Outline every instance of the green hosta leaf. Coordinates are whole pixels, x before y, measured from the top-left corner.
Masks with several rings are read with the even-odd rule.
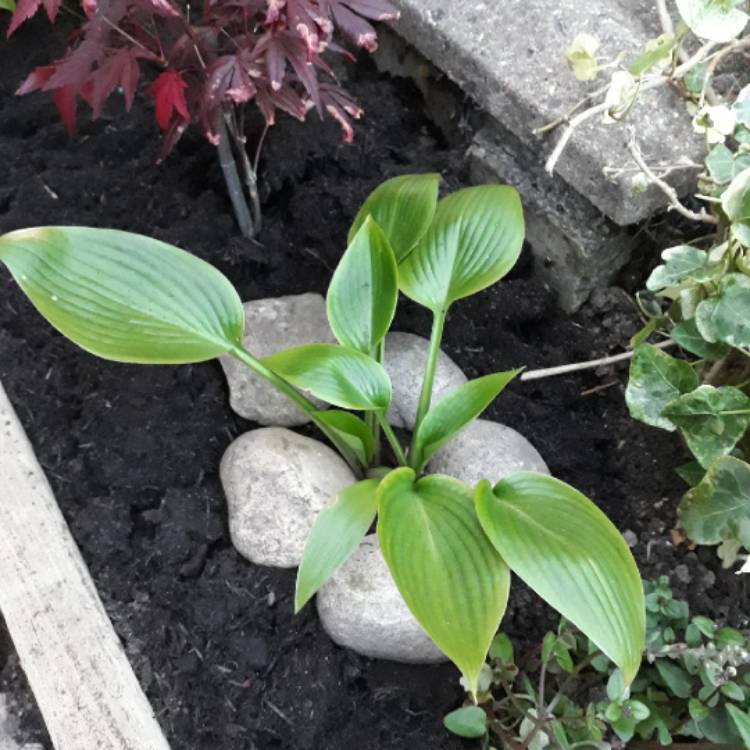
[[[493,490],[488,481],[482,481],[476,489],[476,508],[483,529],[511,569],[528,585],[594,642],[621,670],[628,685],[639,670],[644,642],[645,620],[644,595],[638,570],[626,543],[615,527],[593,503],[567,484],[548,476],[527,472],[519,472],[497,483]]]
[[[475,515],[470,488],[453,479],[435,475],[416,480],[413,470],[402,468],[393,471],[383,480],[378,491],[379,501],[378,535],[381,549],[397,587],[416,619],[436,644],[461,670],[470,691],[475,693],[481,668],[506,607],[510,581],[508,568],[484,534]]]
[[[416,466],[419,470],[436,451],[452,438],[460,430],[481,414],[514,377],[521,371],[514,370],[485,376],[459,386],[444,396],[428,412],[418,427],[414,444],[416,455]]]
[[[375,222],[368,216],[354,237],[334,273],[327,295],[327,314],[331,328],[337,339],[343,344],[367,354],[385,337],[395,313],[398,295],[398,272],[395,258],[387,238]]]
[[[708,385],[703,385],[693,391],[679,397],[665,407],[663,415],[678,427],[693,454],[703,467],[707,468],[719,457],[729,454],[744,434],[750,422],[750,398],[737,388],[730,386],[715,387]]]
[[[743,742],[746,747],[750,747],[750,712],[746,712],[731,704],[726,704],[726,710]]]
[[[14,0],[0,0],[0,8],[11,12],[15,11],[16,5]]]
[[[655,347],[645,344],[637,347],[630,366],[629,381],[626,390],[626,402],[632,417],[650,425],[671,431],[675,430],[673,423],[661,414],[666,405],[682,394],[694,390],[700,382],[693,369],[687,362],[671,357]]]
[[[750,278],[742,274],[733,273],[726,276],[722,279],[718,293],[700,303],[696,310],[695,321],[699,332],[708,342],[722,342],[734,347],[750,347]]]
[[[101,357],[115,361],[160,364],[198,362],[214,358],[242,344],[244,313],[240,299],[228,280],[216,269],[193,255],[160,241],[122,231],[73,227],[45,227],[15,231],[0,237],[0,258],[36,308],[55,328],[84,349]]]
[[[399,267],[399,281],[402,291],[408,296],[436,313],[444,311],[452,302],[475,293],[495,283],[513,267],[521,251],[524,233],[523,213],[519,197],[515,190],[506,186],[486,185],[464,189],[452,194],[440,201],[432,225],[414,250]]]
[[[393,178],[381,184],[369,196],[358,213],[349,232],[348,240],[350,244],[368,216],[372,217],[387,237],[395,255],[397,262],[401,262],[412,250],[431,224],[435,213],[438,193],[439,174],[428,174],[406,175]]]
[[[487,731],[487,719],[485,711],[480,706],[467,706],[451,712],[444,717],[443,724],[449,731],[458,736],[468,738],[478,738],[484,736]]]
[[[736,37],[743,31],[748,19],[748,15],[737,7],[742,4],[743,0],[676,0],[681,17],[694,34],[702,38],[721,43],[730,41]]]
[[[346,347],[329,344],[309,344],[278,352],[264,358],[261,363],[292,384],[331,404],[344,408],[362,410],[383,410],[389,406],[391,395],[391,386],[387,373],[381,365],[359,351]]]
[[[733,457],[722,457],[708,471],[702,481],[685,495],[679,507],[680,524],[692,541],[698,544],[715,545],[736,535],[739,525],[750,518],[750,465]]]
[[[312,415],[317,423],[321,423],[336,434],[354,453],[358,461],[365,467],[369,466],[374,454],[374,441],[372,433],[363,420],[349,412],[335,410],[316,411]]]
[[[655,66],[668,60],[671,56],[677,40],[673,34],[663,34],[657,38],[648,41],[642,54],[631,63],[628,69],[631,74],[635,76],[639,76],[647,72]]]
[[[728,345],[723,343],[712,343],[705,340],[698,329],[697,324],[694,318],[690,318],[681,322],[673,327],[671,334],[673,340],[683,349],[703,359],[710,361],[717,361],[723,357],[728,353],[729,349]]]
[[[317,591],[350,556],[354,552],[374,521],[377,509],[377,499],[376,492],[379,482],[373,479],[368,479],[349,486],[337,494],[333,503],[320,512],[313,525],[307,540],[298,572],[295,596],[295,612],[299,611]]]
[[[655,666],[657,671],[668,688],[676,697],[684,699],[688,698],[692,693],[693,685],[691,676],[681,667],[667,658],[660,658],[655,661]]]
[[[661,254],[665,264],[656,267],[645,284],[650,291],[658,291],[665,288],[675,286],[687,279],[694,278],[694,274],[699,273],[705,269],[709,262],[709,257],[706,252],[687,245],[683,245],[667,249]]]

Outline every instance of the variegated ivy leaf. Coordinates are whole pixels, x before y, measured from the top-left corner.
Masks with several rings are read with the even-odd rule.
[[[677,7],[684,22],[696,36],[712,41],[722,43],[728,42],[737,37],[744,29],[748,20],[747,14],[740,9],[744,4],[744,0],[676,0]]]
[[[738,123],[750,129],[750,85],[746,85],[740,92],[735,100],[734,109],[736,117]]]
[[[703,385],[693,391],[679,397],[665,407],[661,414],[676,425],[685,439],[692,453],[704,468],[708,468],[717,459],[730,453],[745,433],[750,423],[750,398],[737,388],[730,386],[715,387],[708,385]]]
[[[750,278],[742,274],[727,274],[721,281],[718,293],[700,303],[696,309],[695,319],[698,330],[705,340],[713,343],[722,342],[734,347],[750,348]]]
[[[648,291],[659,291],[666,288],[675,286],[688,279],[701,280],[709,263],[709,256],[705,251],[686,245],[681,245],[663,250],[662,257],[665,263],[656,267],[647,280],[646,284]]]
[[[750,154],[743,153],[735,154],[722,143],[716,145],[709,153],[705,160],[706,166],[713,180],[719,185],[724,185],[729,183],[739,174],[746,169],[750,168]]]
[[[664,408],[681,395],[692,391],[699,386],[699,379],[692,367],[685,361],[671,357],[655,347],[645,344],[636,347],[631,363],[629,381],[626,390],[626,402],[632,417],[649,425],[672,431],[676,429],[674,424],[663,415]]]
[[[680,524],[692,542],[699,544],[715,545],[729,539],[739,539],[738,534],[742,534],[746,549],[750,544],[750,483],[750,466],[745,462],[733,457],[728,456],[720,459],[711,467],[702,481],[685,495],[678,509]]]
[[[671,334],[674,341],[683,349],[701,358],[711,362],[719,360],[726,355],[729,350],[728,345],[720,342],[716,343],[707,342],[701,335],[698,329],[694,318],[690,318],[679,323],[673,327]]]
[[[722,196],[722,208],[732,223],[732,231],[736,238],[745,246],[750,246],[750,167],[736,175]]]
[[[631,74],[635,76],[639,76],[657,67],[660,69],[666,65],[670,59],[677,40],[674,34],[664,34],[654,39],[648,40],[643,51],[630,65],[628,69]]]

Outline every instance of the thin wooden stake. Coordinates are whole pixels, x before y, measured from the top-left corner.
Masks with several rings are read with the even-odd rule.
[[[0,608],[56,750],[168,750],[170,749],[128,661],[39,463],[3,388],[0,383]]]

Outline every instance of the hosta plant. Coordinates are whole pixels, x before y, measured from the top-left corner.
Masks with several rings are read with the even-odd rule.
[[[496,185],[464,189],[438,201],[438,176],[429,174],[395,178],[378,187],[363,205],[350,231],[348,247],[330,283],[326,302],[330,325],[339,343],[303,345],[258,359],[243,348],[244,309],[234,288],[216,269],[184,251],[152,239],[118,231],[72,227],[46,227],[15,231],[0,237],[0,259],[40,313],[61,332],[88,351],[110,360],[155,364],[201,362],[228,352],[270,382],[303,409],[357,472],[361,480],[339,493],[314,523],[298,574],[295,603],[298,611],[351,554],[376,520],[379,543],[392,577],[413,615],[431,638],[460,669],[471,693],[476,694],[483,663],[507,605],[511,570],[592,639],[621,668],[625,683],[632,682],[640,665],[644,634],[644,601],[640,578],[626,543],[601,511],[573,487],[548,476],[524,471],[504,478],[488,477],[472,488],[449,476],[424,474],[429,457],[486,408],[519,371],[491,373],[458,387],[434,404],[430,399],[446,314],[452,305],[500,280],[513,266],[521,250],[524,232],[521,204],[514,189]],[[382,363],[384,340],[395,313],[399,291],[432,312],[433,326],[415,426],[409,447],[402,444],[385,419],[392,388]],[[380,436],[389,444],[393,461],[381,461]],[[304,395],[309,394],[334,407],[323,412]]]
[[[750,736],[750,640],[735,628],[721,627],[705,616],[690,617],[687,603],[674,599],[666,577],[646,584],[647,631],[642,670],[634,682],[626,687],[619,669],[590,640],[564,620],[535,647],[516,655],[512,641],[502,632],[495,637],[480,677],[479,706],[471,704],[450,713],[443,719],[447,728],[460,736],[481,738],[485,747],[496,744],[506,750],[571,750],[576,747],[615,750],[621,748],[696,747],[695,740],[709,743],[697,747],[731,750],[747,747]]]
[[[256,175],[262,136],[258,139],[253,160],[247,153],[244,120],[246,105],[254,103],[264,119],[266,129],[274,123],[278,110],[303,120],[311,108],[340,122],[346,142],[352,140],[351,118],[358,118],[362,111],[339,86],[324,53],[332,51],[353,60],[353,56],[337,44],[336,28],[345,39],[372,52],[378,47],[372,20],[394,20],[399,14],[388,0],[209,0],[193,5],[175,0],[80,0],[83,17],[62,5],[62,0],[18,0],[8,26],[8,36],[43,7],[52,23],[64,9],[81,20],[63,57],[33,70],[15,93],[22,95],[39,90],[50,92],[69,133],[73,135],[79,101],[90,106],[92,119],[98,119],[107,98],[121,90],[128,111],[134,103],[142,67],[151,81],[145,93],[153,100],[157,124],[164,134],[162,157],[169,153],[188,127],[194,127],[218,149],[219,160],[240,228],[247,237],[259,231],[261,218]],[[318,72],[326,75],[326,83],[318,81]]]

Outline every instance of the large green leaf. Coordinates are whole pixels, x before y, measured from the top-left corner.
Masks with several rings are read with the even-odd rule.
[[[484,530],[512,571],[593,641],[622,671],[626,681],[631,682],[639,669],[644,642],[645,624],[644,594],[638,570],[625,541],[605,515],[589,500],[570,486],[549,476],[521,471],[500,481],[494,488],[484,479],[476,489],[477,514]]]
[[[709,470],[702,481],[685,495],[678,510],[681,525],[692,541],[698,544],[714,545],[731,538],[736,538],[743,525],[747,530],[747,523],[750,519],[750,465],[736,458],[728,456],[719,459]]]
[[[392,471],[383,481],[378,489],[379,507],[378,537],[381,549],[397,587],[414,616],[436,644],[461,670],[472,693],[476,693],[479,674],[506,607],[510,582],[508,568],[482,531],[473,508],[472,494],[468,487],[449,477],[433,475],[415,481],[415,473],[406,467]]]
[[[464,189],[452,194],[440,201],[433,223],[414,250],[399,267],[399,281],[402,291],[408,296],[436,313],[444,311],[452,302],[482,290],[502,278],[514,265],[521,251],[524,234],[524,223],[521,202],[516,191],[508,186],[486,185]]]
[[[297,576],[295,598],[295,612],[299,611],[317,591],[349,557],[354,552],[374,521],[377,509],[377,494],[378,480],[368,479],[349,486],[337,494],[333,503],[320,512],[313,525],[307,540]]]
[[[700,303],[696,310],[695,319],[697,327],[703,338],[710,342],[722,342],[734,347],[750,348],[750,279],[743,274],[733,273],[724,277],[721,281],[718,293]]]
[[[104,358],[117,361],[157,364],[196,362],[211,359],[242,343],[244,315],[240,299],[228,280],[216,269],[189,253],[154,239],[121,231],[78,227],[43,227],[15,231],[0,237],[0,258],[36,308],[55,328],[84,349]]]
[[[398,296],[398,274],[396,262],[388,240],[375,222],[368,216],[354,237],[342,258],[332,278],[327,295],[327,313],[331,329],[341,343],[367,354],[385,337],[395,313]]]
[[[650,291],[657,291],[680,284],[684,280],[698,276],[707,266],[710,258],[706,252],[687,245],[682,245],[675,247],[669,248],[662,253],[662,258],[665,263],[656,267],[647,280],[646,285]]]
[[[349,412],[331,409],[331,410],[313,412],[311,415],[317,423],[331,431],[353,451],[357,459],[366,469],[369,465],[374,453],[374,441],[372,433],[363,420]]]
[[[707,342],[701,335],[694,318],[690,318],[679,323],[672,328],[671,335],[674,341],[683,349],[703,359],[710,361],[716,361],[726,355],[729,349],[728,345],[721,342],[717,343]]]
[[[693,33],[702,38],[721,43],[728,42],[735,38],[743,31],[748,19],[748,15],[736,7],[742,5],[743,0],[676,0],[678,9],[683,20]]]
[[[746,748],[750,748],[750,712],[743,711],[739,708],[731,703],[727,703],[725,707],[741,738]]]
[[[708,468],[716,459],[731,452],[744,434],[750,422],[750,398],[737,388],[730,386],[715,387],[708,385],[703,385],[695,390],[679,397],[665,407],[663,413],[681,432],[694,456],[704,468]]]
[[[385,369],[371,358],[354,349],[333,344],[309,344],[278,352],[261,359],[262,363],[274,372],[297,387],[307,391],[316,397],[331,404],[344,408],[360,410],[383,410],[389,406],[391,395],[391,384]]]
[[[435,214],[438,192],[439,174],[427,174],[405,175],[390,179],[378,186],[369,196],[358,213],[349,232],[348,240],[350,244],[368,216],[372,217],[388,238],[396,258],[399,263],[409,254],[429,227]]]
[[[414,444],[415,456],[414,467],[419,471],[429,458],[460,430],[481,414],[514,377],[522,370],[514,370],[485,376],[468,382],[452,390],[430,409],[417,429]]]
[[[626,402],[632,417],[650,425],[671,431],[675,431],[675,425],[661,414],[667,405],[682,394],[694,390],[699,384],[698,378],[692,367],[685,361],[671,357],[655,347],[645,344],[637,346],[630,366],[629,381],[626,390]]]

